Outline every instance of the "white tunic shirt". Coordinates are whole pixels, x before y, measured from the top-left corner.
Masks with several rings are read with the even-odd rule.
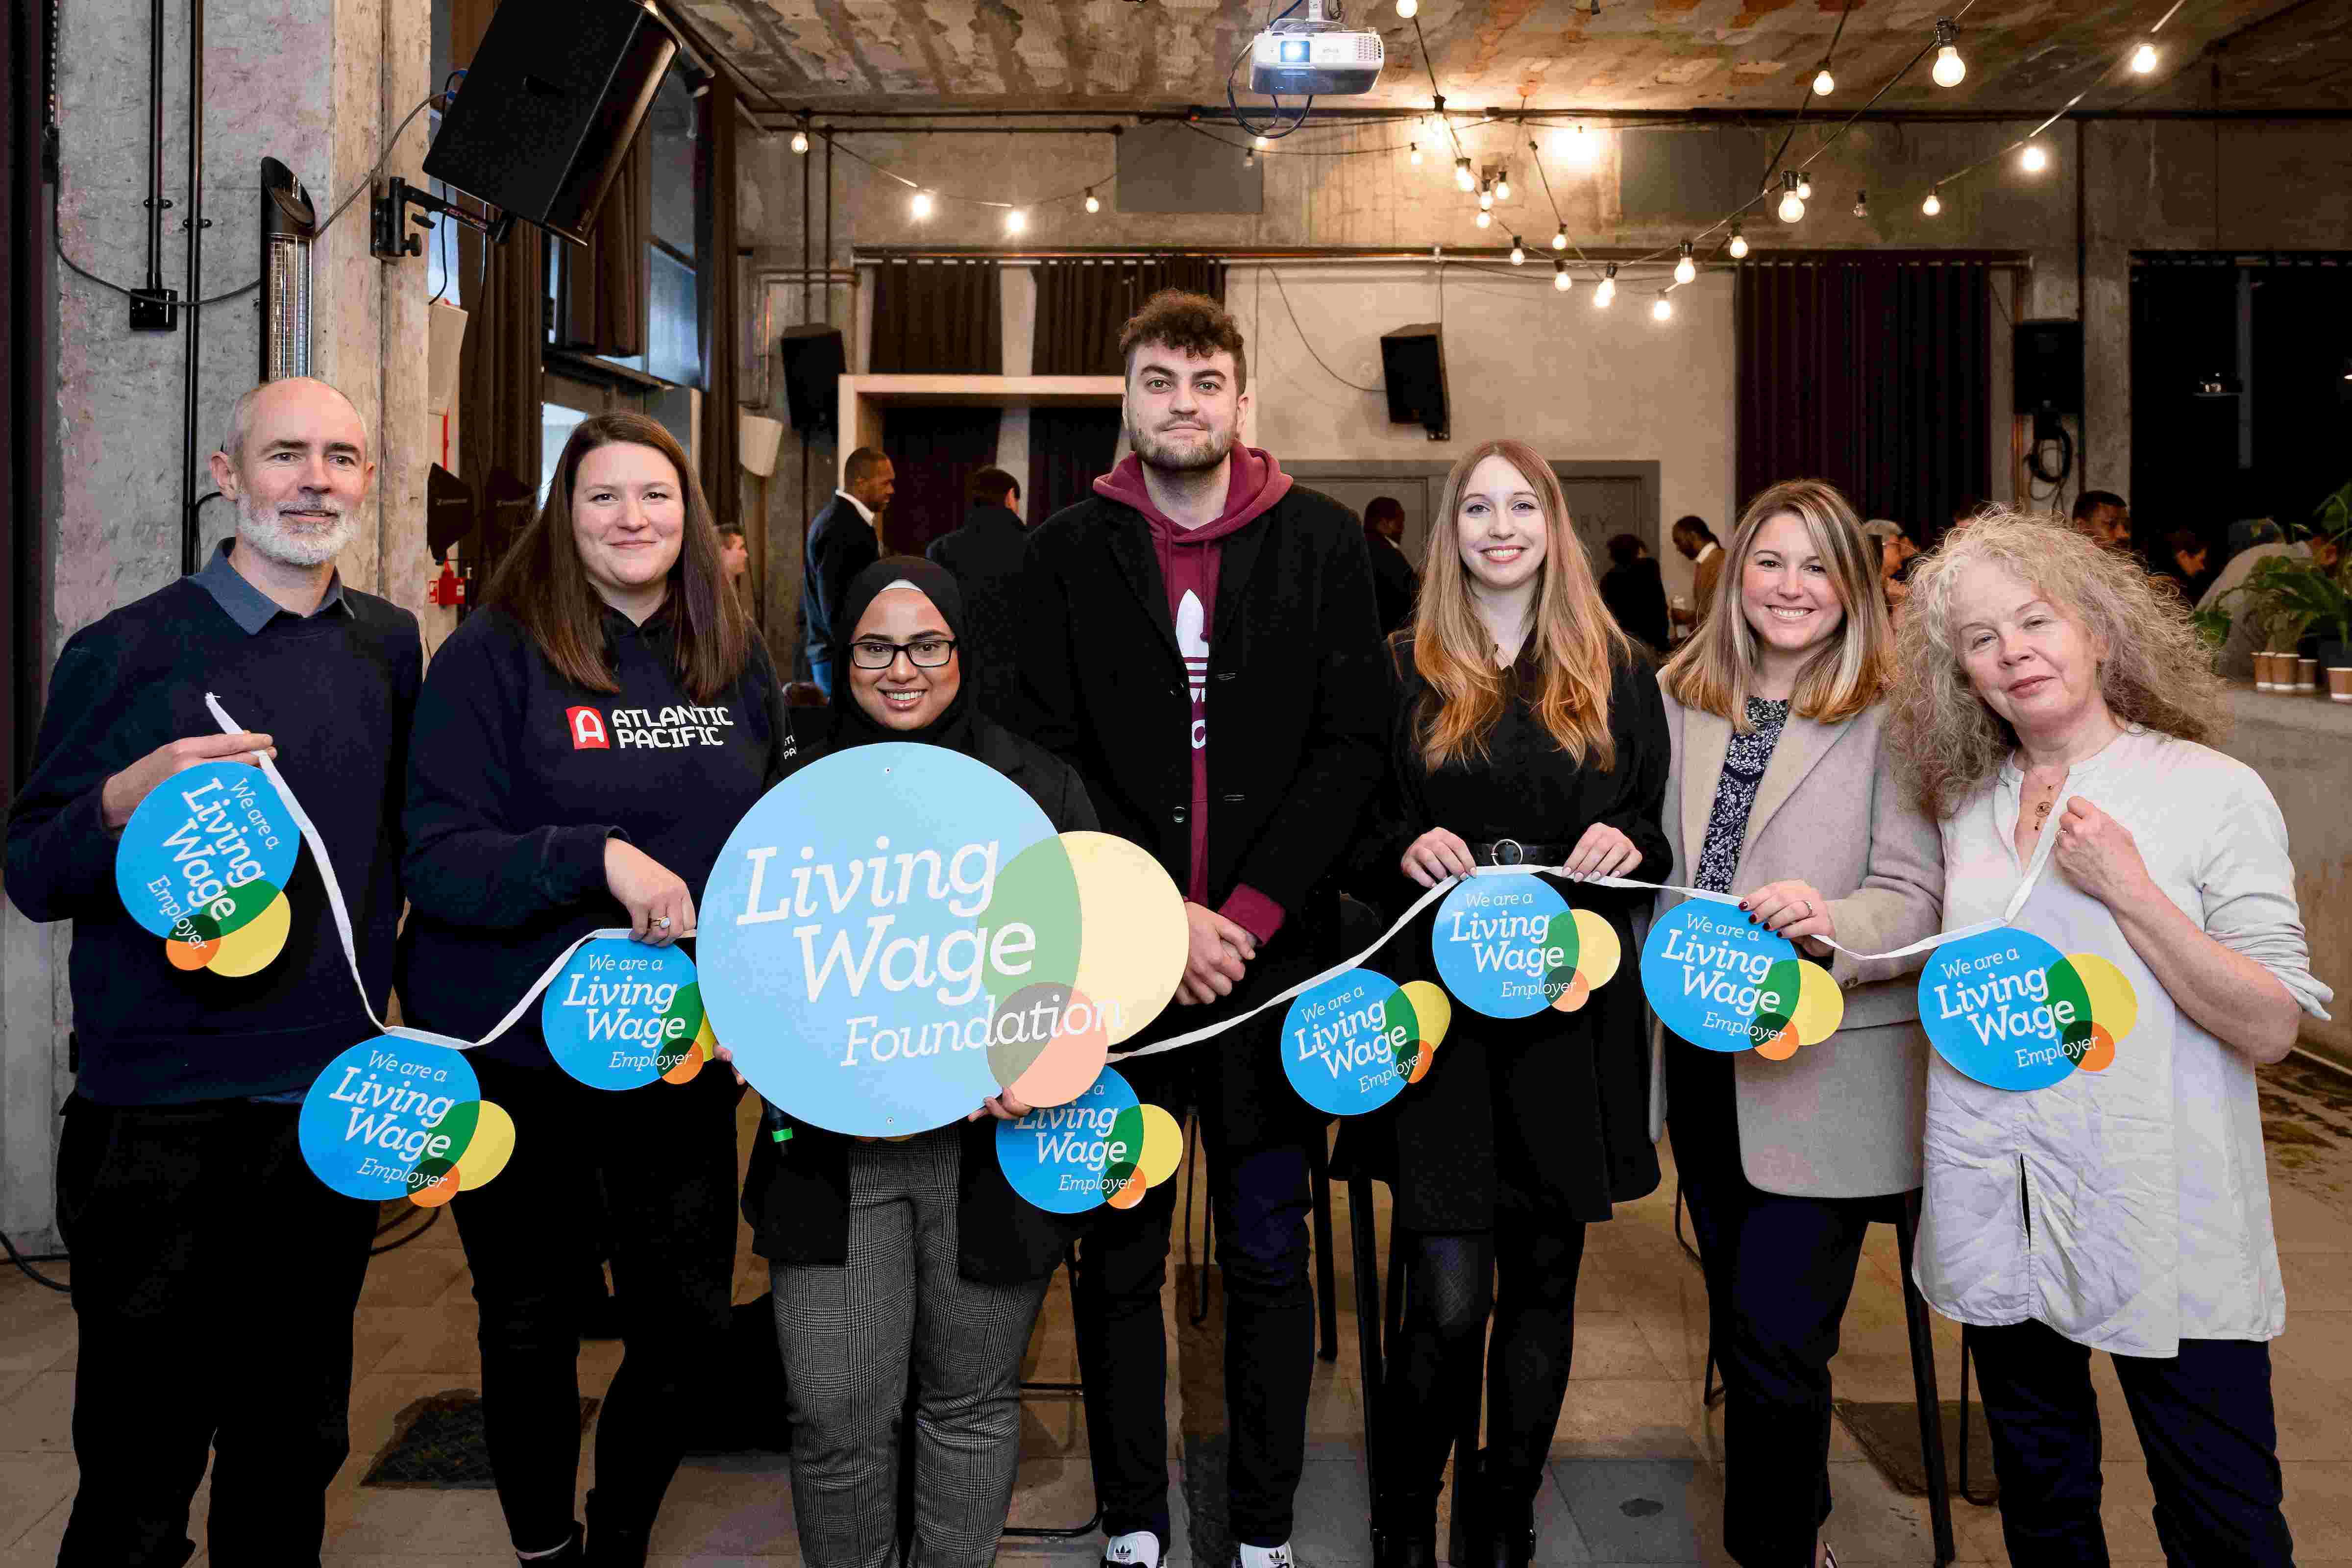
[[[2034,848],[2039,881],[2011,922],[2068,952],[2092,952],[2117,964],[2137,996],[2137,1021],[2104,1072],[2076,1071],[2052,1087],[2021,1093],[1980,1085],[1937,1058],[1931,1062],[1924,1151],[1925,1204],[1914,1274],[1926,1299],[1948,1318],[1987,1326],[2038,1320],[2075,1342],[2121,1354],[2173,1357],[2182,1339],[2273,1339],[2284,1331],[2284,1292],[2273,1237],[2254,1068],[2180,1012],[2127,942],[2110,912],[2047,862],[2057,834],[2046,826]],[[2323,1018],[2331,992],[2310,973],[2284,821],[2268,787],[2250,767],[2203,746],[2135,729],[2071,770],[2058,798],[2082,795],[2129,829],[2157,886],[2210,936],[2271,970],[2307,1012]],[[2023,775],[2011,764],[1943,826],[1946,931],[1999,917],[2027,873],[2012,847]]]

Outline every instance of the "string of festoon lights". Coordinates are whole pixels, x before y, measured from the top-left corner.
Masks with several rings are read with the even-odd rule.
[[[1965,0],[1950,16],[1937,17],[1920,48],[1798,164],[1780,167],[1809,109],[1837,91],[1832,65],[1853,0],[1848,0],[1790,126],[1769,165],[1758,194],[1686,237],[1628,259],[1595,260],[1570,234],[1540,146],[1531,135],[1525,142],[1528,161],[1556,222],[1549,244],[1554,290],[1570,293],[1583,272],[1593,309],[1610,309],[1619,290],[1620,275],[1673,259],[1671,271],[1642,279],[1655,321],[1673,319],[1672,291],[1751,253],[1743,225],[1765,203],[1783,226],[1801,223],[1815,193],[1806,170],[1836,145],[1871,108],[1932,53],[1931,79],[1939,88],[1955,88],[1967,78],[1958,25],[1976,0]],[[1502,157],[1480,166],[1463,133],[1501,122],[1521,135],[1530,127],[1551,129],[1551,158],[1576,174],[1590,174],[1601,163],[1602,140],[1583,122],[1488,112],[1473,117],[1445,109],[1417,17],[1419,0],[1393,0],[1398,17],[1412,22],[1432,87],[1432,109],[1405,120],[1407,139],[1378,145],[1335,148],[1278,146],[1263,133],[1237,142],[1188,121],[1181,123],[1221,145],[1240,149],[1245,167],[1263,156],[1340,157],[1403,152],[1410,168],[1426,167],[1430,150],[1450,154],[1450,176],[1461,194],[1475,201],[1474,222],[1481,231],[1493,227],[1496,205],[1512,200],[1511,163]],[[2053,159],[2042,133],[2110,79],[2152,73],[2161,59],[2157,37],[2187,1],[2172,0],[2161,16],[2115,60],[2024,135],[1974,163],[1926,181],[1919,210],[1930,219],[1940,215],[1946,189],[2014,154],[2018,170],[2030,175],[2047,173]],[[839,151],[907,189],[910,219],[928,220],[943,202],[998,210],[1007,237],[1024,234],[1033,210],[1071,202],[1097,214],[1112,174],[1026,202],[957,195],[918,181],[837,141],[842,127],[817,129],[803,111],[789,143],[797,155],[809,153],[813,130]],[[1531,250],[1516,232],[1507,254],[1510,268],[1524,268]],[[1853,212],[1867,216],[1867,194],[1857,190]],[[1479,266],[1446,258],[1441,246],[1432,255],[1458,265]]]

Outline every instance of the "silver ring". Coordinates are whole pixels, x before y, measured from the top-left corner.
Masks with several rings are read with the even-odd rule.
[[[672,927],[673,922],[670,917],[663,916],[654,921],[653,924],[655,929],[667,931]]]
[[[1804,912],[1800,918],[1808,920],[1811,916],[1811,909],[1809,901],[1800,900]]]

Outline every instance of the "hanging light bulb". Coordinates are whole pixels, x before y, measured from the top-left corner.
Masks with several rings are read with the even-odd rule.
[[[796,130],[791,139],[790,146],[793,153],[804,155],[809,152],[810,141],[804,130]]]
[[[1868,215],[1866,191],[1858,189],[1855,201],[1852,208],[1853,216],[1861,218],[1866,218]]]
[[[1750,247],[1738,227],[1735,225],[1727,247],[1728,254],[1735,259],[1744,258],[1748,253]]]
[[[1482,212],[1491,210],[1495,201],[1494,192],[1491,186],[1481,188],[1478,204]]]
[[[1932,187],[1923,202],[1921,209],[1924,215],[1932,217],[1941,213],[1942,205],[1937,190]]]
[[[1246,149],[1241,165],[1245,169],[1250,169],[1255,166],[1255,153],[1254,150]]]
[[[2147,74],[2153,71],[2158,62],[2158,51],[2152,42],[2143,42],[2138,47],[2131,58],[2131,68],[2137,74]]]
[[[1556,260],[1554,264],[1555,269],[1553,286],[1556,291],[1568,292],[1572,287],[1572,280],[1563,262]]]
[[[1523,265],[1526,258],[1526,254],[1521,237],[1515,234],[1509,255],[1509,260],[1514,267]]]
[[[1507,201],[1511,199],[1511,186],[1507,173],[1498,177],[1495,186],[1495,194],[1497,200]]]
[[[1825,61],[1813,80],[1812,89],[1815,96],[1824,98],[1833,93],[1835,82],[1828,65]]]
[[[1568,248],[1570,242],[1563,225],[1558,228],[1551,243],[1551,247],[1557,251]]]
[[[1099,212],[1101,204],[1092,189],[1088,189],[1084,204],[1085,209],[1088,214],[1095,214]]]
[[[1792,225],[1801,220],[1805,212],[1804,201],[1800,192],[1799,176],[1793,172],[1784,174],[1784,190],[1777,209],[1780,222]]]
[[[1696,273],[1692,242],[1686,240],[1681,243],[1680,255],[1673,274],[1677,284],[1689,283],[1695,279]]]
[[[919,190],[911,196],[909,205],[912,216],[919,220],[929,217],[933,210],[933,199],[929,192]]]
[[[1492,220],[1492,214],[1486,211],[1482,210],[1477,213],[1475,220],[1477,227],[1483,230],[1490,226]]]
[[[1935,23],[1936,34],[1937,58],[1931,71],[1932,78],[1937,85],[1948,88],[1956,86],[1965,78],[1966,67],[1956,47],[1957,24],[1951,19],[1939,19]]]
[[[1666,295],[1661,294],[1654,303],[1652,310],[1654,320],[1664,321],[1671,319],[1674,312],[1672,304]]]
[[[1465,157],[1457,157],[1454,163],[1455,180],[1460,190],[1466,194],[1477,188],[1469,160]]]
[[[1263,150],[1270,145],[1269,138],[1263,134],[1259,134],[1255,137],[1254,146],[1259,150]]]
[[[1004,227],[1007,234],[1017,235],[1024,232],[1027,222],[1027,215],[1024,209],[1015,207],[1007,210],[1004,220]]]
[[[1593,304],[1596,308],[1607,308],[1613,300],[1616,291],[1615,278],[1619,268],[1612,262],[1606,265],[1603,279],[1594,290]]]
[[[1419,167],[1423,163],[1423,156],[1416,142],[1411,144],[1410,162],[1412,166]]]
[[[1797,194],[1801,201],[1809,202],[1812,199],[1813,192],[1809,177],[1801,172],[1798,177]]]
[[[1599,147],[1598,141],[1584,125],[1579,124],[1570,132],[1562,133],[1557,149],[1574,167],[1591,169],[1597,161]]]
[[[2020,158],[2021,168],[2029,173],[2039,173],[2047,168],[2049,161],[2047,151],[2038,142],[2027,144],[2021,153]]]
[[[1396,0],[1396,13],[1400,18],[1409,20],[1417,15],[1419,0]]]

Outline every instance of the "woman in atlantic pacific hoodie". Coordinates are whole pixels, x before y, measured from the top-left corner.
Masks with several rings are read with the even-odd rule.
[[[683,448],[651,418],[623,412],[585,419],[566,443],[545,501],[496,573],[486,603],[435,655],[417,709],[404,825],[404,881],[413,907],[398,951],[398,980],[408,1023],[475,1040],[488,1033],[566,946],[591,930],[621,924],[651,947],[691,938],[705,881],[731,828],[782,769],[792,751],[773,668],[723,578],[713,517]],[[581,1436],[577,1370],[583,1282],[611,1256],[625,1351],[597,1425],[596,1485],[586,1503],[595,1563],[637,1565],[683,1449],[687,1419],[707,1394],[730,1322],[736,1190],[735,1086],[724,1070],[617,1093],[579,1083],[551,1061],[533,1005],[498,1040],[468,1052],[485,1099],[506,1108],[517,1127],[513,1158],[497,1180],[451,1199],[478,1300],[487,1441],[500,1501],[518,1557],[541,1563],[586,1561],[572,1507]]]

